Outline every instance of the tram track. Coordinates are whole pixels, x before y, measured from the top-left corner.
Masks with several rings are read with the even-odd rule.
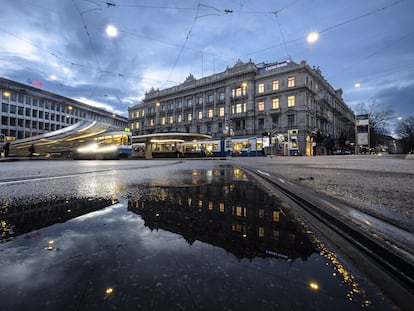
[[[243,169],[271,191],[276,190],[276,195],[281,195],[287,201],[290,206],[294,205],[299,215],[313,228],[322,234],[343,251],[346,250],[344,254],[372,279],[386,295],[390,297],[402,310],[410,310],[414,303],[414,256],[408,242],[413,243],[413,234],[396,227],[379,219],[375,220],[372,216],[353,218],[340,212],[353,209],[321,194],[316,194],[287,180],[282,177],[258,170],[252,167],[243,167]],[[385,237],[386,232],[395,232],[394,236]],[[374,226],[377,225],[382,232],[376,232]],[[355,211],[355,215],[362,215],[360,211]]]

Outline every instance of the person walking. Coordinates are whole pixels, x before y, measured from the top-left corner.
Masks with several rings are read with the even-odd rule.
[[[327,155],[333,155],[333,149],[335,145],[335,143],[333,138],[329,133],[325,138],[323,142],[323,144],[326,150]]]
[[[338,139],[338,145],[341,151],[341,154],[345,154],[346,137],[343,132],[341,132]]]
[[[6,158],[9,156],[10,144],[11,143],[7,142],[6,143],[3,148],[4,150],[4,154]]]
[[[33,157],[35,151],[34,144],[32,144],[29,148],[29,153],[30,157]]]

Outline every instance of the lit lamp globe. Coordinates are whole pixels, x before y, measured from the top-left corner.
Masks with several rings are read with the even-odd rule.
[[[111,25],[107,25],[106,30],[105,28],[106,34],[110,37],[114,37],[118,36],[118,30],[115,26]]]
[[[317,41],[318,41],[319,37],[319,33],[317,32],[312,32],[307,35],[306,39],[308,43],[313,43]]]

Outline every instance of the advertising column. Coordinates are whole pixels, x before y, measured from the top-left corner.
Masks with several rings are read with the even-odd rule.
[[[355,153],[364,153],[368,152],[369,153],[370,144],[369,129],[369,115],[367,114],[359,114],[361,115],[356,115],[356,148],[358,148]]]

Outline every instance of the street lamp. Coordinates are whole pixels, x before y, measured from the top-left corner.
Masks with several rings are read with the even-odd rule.
[[[308,34],[306,38],[307,42],[313,44],[311,43],[316,43],[314,42],[318,41],[319,37],[320,37],[319,32],[312,32]]]
[[[112,38],[115,37],[117,37],[119,32],[118,33],[118,29],[113,25],[109,25],[111,24],[107,25],[105,30],[107,35]]]

